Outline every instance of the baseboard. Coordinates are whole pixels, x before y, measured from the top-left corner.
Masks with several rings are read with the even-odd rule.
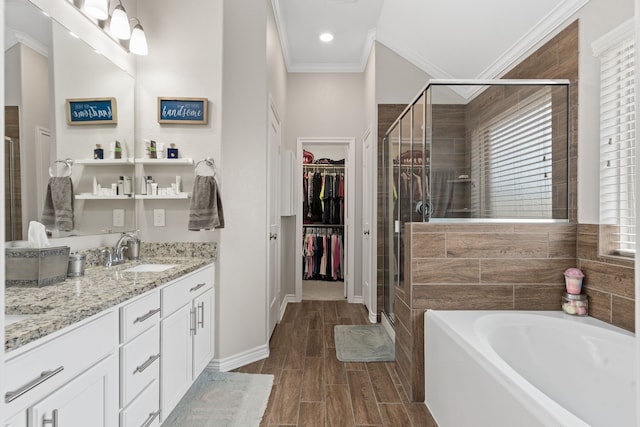
[[[206,366],[215,371],[222,372],[226,372],[266,358],[269,356],[269,348],[268,343],[250,350],[222,359],[214,359]]]
[[[296,298],[295,294],[289,294],[285,295],[281,304],[280,311],[280,315],[279,319],[280,321],[283,317],[288,303],[294,303],[296,302]]]
[[[364,301],[362,296],[353,296],[353,297],[349,302],[349,303],[358,304],[364,304]]]
[[[377,317],[376,313],[369,311],[369,319],[370,323],[377,323]]]

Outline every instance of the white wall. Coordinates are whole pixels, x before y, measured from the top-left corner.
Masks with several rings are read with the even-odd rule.
[[[407,104],[415,99],[419,92],[425,87],[427,82],[431,77],[426,73],[379,42],[375,43],[375,77],[376,85],[375,92],[377,104]]]
[[[177,2],[166,0],[138,3],[139,16],[144,25],[149,45],[149,56],[138,57],[136,87],[136,157],[145,157],[144,139],[152,139],[166,144],[176,143],[180,157],[191,158],[197,161],[205,157],[215,158],[218,171],[218,180],[225,203],[224,172],[225,166],[222,160],[221,139],[222,107],[222,1]],[[149,241],[220,241],[220,231],[187,231],[189,200],[140,200],[137,207],[138,221],[142,239]],[[157,97],[186,97],[207,98],[209,112],[208,125],[159,124],[157,120]],[[160,187],[168,187],[178,174],[182,177],[182,191],[192,191],[195,173],[192,166],[161,167],[146,166],[142,169],[138,165],[138,173],[152,176]],[[153,222],[153,209],[165,209],[166,227],[154,227]]]
[[[268,115],[267,58],[265,39],[267,32],[267,6],[265,1],[236,0],[224,2],[223,13],[224,30],[223,35],[223,85],[222,132],[223,193],[225,206],[225,229],[221,232],[219,292],[217,296],[220,323],[216,331],[218,357],[222,363],[241,352],[267,350],[268,340],[266,333],[266,259],[268,240],[267,201],[267,119]]]
[[[356,170],[355,195],[361,194],[362,185],[361,168],[362,147],[361,138],[368,124],[365,114],[365,86],[363,73],[289,73],[287,103],[288,109],[286,134],[287,146],[296,147],[297,137],[354,137],[356,141],[355,166]],[[355,259],[350,267],[354,269],[354,296],[362,296],[362,269],[360,256],[361,250],[362,221],[361,217],[362,199],[356,196],[355,217]],[[293,241],[286,242],[289,245],[297,245],[300,234],[293,234]],[[288,267],[294,269],[294,263]]]

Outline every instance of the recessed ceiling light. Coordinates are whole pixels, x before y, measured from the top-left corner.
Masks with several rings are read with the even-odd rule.
[[[321,34],[320,33],[319,39],[322,41],[327,43],[332,41],[334,38],[333,34],[328,32],[326,32]]]

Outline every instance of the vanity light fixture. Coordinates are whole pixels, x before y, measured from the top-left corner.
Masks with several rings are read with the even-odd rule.
[[[109,15],[109,0],[85,0],[83,7],[84,11],[90,16],[99,20],[106,20]]]
[[[134,54],[139,55],[148,55],[148,47],[147,43],[146,36],[138,18],[133,18],[130,20],[134,20],[138,22],[133,28],[131,33],[131,37],[129,43],[129,51]]]
[[[333,34],[329,32],[325,32],[321,34],[320,33],[319,39],[323,42],[327,43],[331,42],[334,38]]]
[[[130,39],[131,35],[131,29],[129,23],[129,18],[120,0],[118,0],[118,4],[113,11],[109,23],[109,30],[110,34],[114,37],[122,40],[126,40]]]

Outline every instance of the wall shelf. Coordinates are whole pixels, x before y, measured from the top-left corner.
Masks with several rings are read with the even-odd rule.
[[[110,196],[106,196],[96,195],[89,193],[85,193],[81,194],[74,195],[76,200],[132,200],[133,198],[132,196],[128,195]]]
[[[174,159],[164,158],[160,159],[140,158],[136,158],[135,161],[136,164],[151,165],[193,165],[194,162],[192,158],[182,158]]]
[[[168,200],[172,199],[175,200],[180,200],[189,199],[190,196],[189,193],[179,193],[181,194],[169,195],[135,195],[134,198],[137,199],[141,199]]]
[[[125,158],[123,159],[82,159],[74,160],[74,164],[81,165],[90,165],[101,166],[112,165],[110,166],[117,165],[133,165],[133,158]]]

